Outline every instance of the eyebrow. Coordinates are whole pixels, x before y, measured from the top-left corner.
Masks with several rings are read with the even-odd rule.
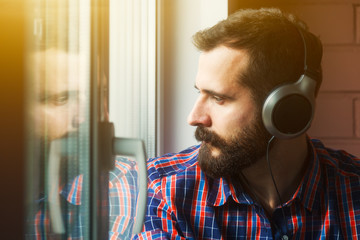
[[[235,98],[228,95],[224,94],[211,90],[207,89],[203,89],[201,90],[195,85],[194,84],[194,88],[200,91],[202,91],[209,95],[218,96],[225,99],[233,99]]]
[[[74,96],[79,95],[79,91],[77,90],[66,90],[58,93],[44,92],[40,93],[38,98],[40,101],[44,101],[55,97],[64,96],[62,95]]]

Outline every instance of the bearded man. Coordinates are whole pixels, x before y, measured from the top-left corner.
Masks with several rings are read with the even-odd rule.
[[[199,94],[187,122],[196,127],[195,138],[202,142],[179,153],[170,154],[148,160],[148,206],[144,231],[134,239],[333,239],[357,239],[360,228],[358,222],[360,218],[360,160],[345,152],[327,148],[318,140],[312,139],[305,133],[310,126],[314,110],[314,102],[322,80],[321,64],[322,45],[319,39],[309,31],[304,23],[292,15],[286,14],[277,9],[246,9],[237,12],[210,28],[194,34],[194,44],[201,52],[195,86]]]

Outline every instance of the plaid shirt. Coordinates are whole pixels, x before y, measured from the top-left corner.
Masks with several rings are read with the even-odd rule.
[[[108,200],[109,208],[109,239],[129,239],[131,235],[136,213],[137,185],[137,167],[136,162],[125,158],[117,157],[115,164],[115,169],[109,173],[109,196]],[[27,222],[29,232],[26,236],[26,239],[42,240],[49,239],[65,239],[70,240],[79,239],[83,239],[85,229],[89,230],[89,226],[83,226],[83,214],[80,213],[86,210],[80,208],[82,200],[83,175],[79,175],[73,180],[62,188],[60,194],[62,196],[61,200],[64,222],[66,229],[66,233],[60,236],[53,233],[47,205],[46,196],[38,201],[38,209],[34,217]]]
[[[309,140],[312,151],[308,167],[300,185],[290,200],[283,204],[285,218],[283,217],[281,207],[276,209],[270,222],[262,207],[255,202],[251,197],[241,190],[241,186],[236,183],[221,179],[210,179],[200,170],[197,160],[199,146],[192,147],[176,154],[170,154],[157,158],[149,159],[148,164],[149,181],[148,206],[145,222],[144,232],[136,236],[135,239],[281,239],[281,229],[285,229],[287,225],[289,239],[358,239],[360,232],[360,159],[353,156],[343,151],[337,151],[325,148],[319,140]],[[278,227],[271,227],[274,222]]]

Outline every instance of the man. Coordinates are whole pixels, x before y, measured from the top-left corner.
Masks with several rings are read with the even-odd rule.
[[[201,53],[195,87],[200,93],[188,118],[189,125],[196,126],[195,138],[202,143],[175,154],[168,154],[148,161],[148,209],[143,233],[134,238],[138,239],[354,239],[358,239],[360,212],[360,160],[345,152],[326,148],[320,141],[310,139],[306,133],[312,118],[312,99],[317,93],[321,83],[321,67],[322,47],[320,42],[299,20],[276,9],[261,9],[257,10],[240,10],[212,27],[194,34],[194,43]],[[270,118],[270,127],[266,104],[273,101],[268,99],[283,85],[288,89],[298,89],[288,98],[281,99],[284,106],[295,98],[297,103],[286,110],[282,115]],[[304,127],[298,128],[297,124],[302,124],[302,114],[292,120],[286,119],[295,115],[302,110],[310,119],[306,120]],[[274,129],[271,121],[279,121],[274,125],[285,123],[284,131]],[[272,112],[278,112],[282,106],[278,105]]]
[[[34,178],[30,189],[33,194],[32,201],[28,206],[29,212],[27,220],[27,230],[26,239],[84,239],[89,230],[84,215],[89,216],[89,206],[84,202],[89,201],[89,183],[85,184],[89,177],[86,171],[89,161],[89,119],[86,119],[87,113],[88,90],[89,86],[86,75],[87,68],[82,64],[86,63],[79,53],[66,51],[58,48],[50,48],[32,53],[29,58],[29,63],[31,71],[29,75],[29,100],[29,128],[31,139],[28,144],[32,147],[31,151],[33,155],[29,160],[29,165],[34,172]],[[108,191],[108,199],[101,199],[108,209],[108,215],[104,220],[110,221],[103,226],[109,226],[109,239],[122,239],[131,237],[137,205],[137,165],[135,161],[122,157],[116,157],[115,166],[109,175]],[[60,207],[61,218],[56,218],[51,213],[51,196],[57,196]],[[55,143],[60,143],[56,152],[62,154],[53,154]],[[55,190],[55,194],[50,193]]]

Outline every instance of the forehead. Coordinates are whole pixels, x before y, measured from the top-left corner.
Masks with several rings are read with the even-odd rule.
[[[31,69],[32,67],[32,81],[34,85],[36,92],[40,92],[55,93],[70,90],[78,90],[85,80],[85,75],[81,72],[82,70],[81,63],[79,55],[73,53],[69,53],[61,50],[51,49],[49,50],[36,52],[32,56]]]
[[[224,91],[233,88],[238,88],[241,86],[239,80],[239,75],[245,72],[248,66],[249,61],[249,57],[247,51],[245,50],[232,49],[224,46],[220,46],[213,49],[213,50],[201,53],[199,60],[199,64],[198,73],[196,80],[196,86],[199,88],[215,88],[220,91],[222,90]]]

